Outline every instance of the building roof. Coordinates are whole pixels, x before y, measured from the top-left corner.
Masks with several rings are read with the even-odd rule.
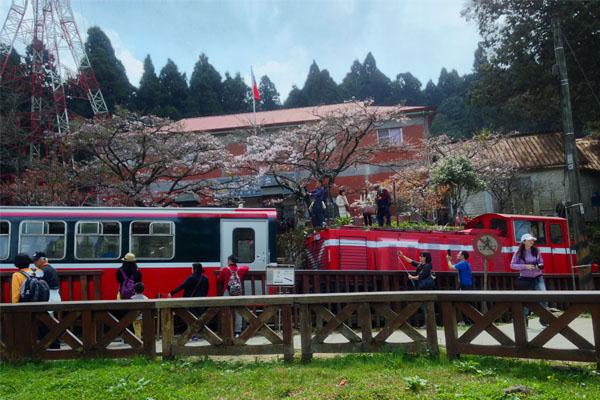
[[[294,125],[302,123],[318,121],[323,116],[338,111],[354,107],[355,103],[349,103],[286,109],[258,112],[254,115],[253,113],[246,113],[189,118],[181,120],[177,123],[183,124],[183,130],[190,132],[211,132],[228,131],[240,129],[249,128],[253,126],[254,118],[256,118],[256,124],[264,127]],[[434,107],[418,106],[405,106],[400,109],[407,114],[428,111],[432,111]],[[392,110],[396,107],[373,107],[383,111]]]
[[[491,157],[501,162],[511,163],[520,169],[529,170],[533,169],[562,168],[565,164],[563,137],[562,133],[538,133],[510,136],[502,138],[486,151],[485,157]],[[600,171],[600,140],[591,138],[576,139],[578,163],[581,169],[587,170]]]

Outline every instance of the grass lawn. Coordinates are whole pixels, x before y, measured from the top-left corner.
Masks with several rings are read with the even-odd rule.
[[[302,364],[297,361],[292,364],[276,361],[235,362],[206,359],[185,359],[169,362],[145,359],[76,361],[52,361],[11,366],[4,364],[0,365],[0,399],[156,399],[237,399],[400,399],[405,398],[440,399],[600,399],[600,377],[589,364],[547,363],[480,357],[464,357],[459,361],[435,360],[396,353],[349,355],[332,358],[314,358],[311,363]],[[519,385],[526,386],[528,393],[518,391],[506,394],[505,390]]]

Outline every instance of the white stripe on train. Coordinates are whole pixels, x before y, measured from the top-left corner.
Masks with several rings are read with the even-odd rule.
[[[392,241],[371,241],[344,239],[328,239],[323,242],[324,247],[337,247],[341,246],[356,247],[364,247],[365,245],[369,248],[387,248],[391,247],[396,248],[415,248],[421,250],[438,250],[467,251],[474,252],[473,245],[442,244],[424,243],[416,241]],[[566,248],[562,248],[538,247],[541,253],[554,254],[569,254],[568,249]],[[501,253],[514,253],[518,248],[518,246],[507,246],[502,248]],[[576,254],[573,250],[572,254]]]

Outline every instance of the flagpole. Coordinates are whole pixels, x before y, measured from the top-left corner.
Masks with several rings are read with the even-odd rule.
[[[255,101],[254,90],[253,91],[252,97],[253,101],[253,118],[254,128],[256,132],[256,116]],[[253,88],[254,89],[255,81],[252,65],[251,68],[251,76]]]

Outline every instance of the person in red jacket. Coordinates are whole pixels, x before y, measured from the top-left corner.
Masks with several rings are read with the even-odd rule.
[[[221,290],[220,295],[227,296],[237,296],[241,295],[241,286],[239,293],[236,288],[231,286],[235,284],[238,279],[239,280],[240,286],[243,281],[246,274],[249,270],[249,266],[237,266],[237,257],[230,255],[227,261],[228,265],[222,268],[217,278],[217,283],[222,286]],[[235,277],[232,280],[232,274],[236,274],[238,278],[237,280]]]
[[[222,286],[222,290],[220,294],[224,296],[238,296],[242,295],[243,289],[243,285],[242,283],[245,275],[250,268],[246,266],[238,266],[236,257],[232,255],[227,258],[228,265],[222,268],[217,278],[217,284]],[[236,313],[235,318],[234,331],[237,337],[241,333],[242,327],[242,319],[240,315]]]

